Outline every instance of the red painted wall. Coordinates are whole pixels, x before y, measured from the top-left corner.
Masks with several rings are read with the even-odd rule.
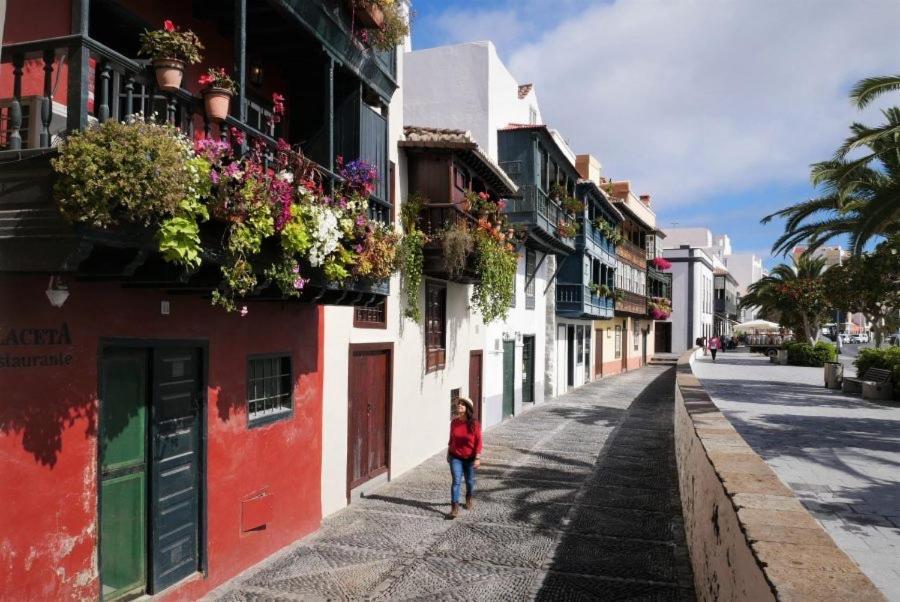
[[[0,500],[0,599],[83,599],[99,597],[97,557],[97,418],[98,346],[102,337],[206,340],[209,348],[207,486],[209,575],[170,590],[169,598],[193,599],[295,540],[317,529],[320,523],[323,308],[304,304],[250,303],[246,318],[214,308],[204,299],[105,284],[70,282],[70,297],[61,309],[51,307],[45,295],[46,276],[0,276],[0,343],[6,341],[10,328],[57,328],[66,323],[72,345],[0,345],[0,356],[63,355],[72,357],[67,367],[0,368]],[[248,353],[291,352],[295,372],[293,417],[248,431],[246,411],[246,363]],[[241,533],[241,500],[264,488],[271,494],[271,521],[264,530]],[[160,300],[170,300],[171,315],[160,316]]]

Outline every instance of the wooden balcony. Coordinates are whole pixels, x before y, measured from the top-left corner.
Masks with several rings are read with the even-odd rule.
[[[604,319],[613,317],[615,307],[613,297],[602,297],[594,293],[588,285],[580,283],[556,282],[556,314],[561,317],[577,319]]]
[[[653,297],[660,297],[669,299],[671,302],[672,296],[672,274],[669,272],[664,272],[654,268],[648,262],[647,269],[647,288],[648,296]]]
[[[131,59],[86,36],[76,35],[33,42],[3,46],[2,62],[12,75],[12,97],[8,98],[0,135],[0,272],[70,273],[86,279],[122,280],[133,286],[149,286],[185,292],[208,292],[218,284],[220,276],[214,254],[205,258],[204,267],[190,274],[160,260],[151,231],[137,226],[107,231],[69,223],[59,215],[52,193],[54,176],[50,164],[61,136],[110,119],[124,120],[139,112],[173,124],[191,137],[198,131],[227,140],[232,129],[273,149],[277,141],[246,120],[246,111],[232,103],[232,113],[221,128],[210,123],[205,117],[202,100],[183,89],[168,94],[156,89],[155,77],[145,62]],[[388,293],[388,282],[364,282],[339,285],[328,282],[313,269],[303,298],[322,303],[367,304]],[[30,99],[22,95],[23,66],[43,69],[45,75],[42,96]],[[387,188],[383,185],[381,197],[370,198],[370,218],[388,223],[392,214]],[[59,76],[67,93],[62,107],[53,99],[53,81]],[[321,164],[318,168],[327,186],[340,178]],[[257,293],[261,299],[277,295],[262,285]],[[54,72],[62,56],[68,57],[63,72]],[[29,132],[24,132],[23,109],[27,106]],[[353,124],[357,142],[362,136],[359,120]]]
[[[644,249],[628,240],[624,240],[616,245],[616,253],[620,258],[637,267],[643,268],[646,263],[646,253]]]
[[[587,220],[582,220],[579,232],[575,237],[576,249],[585,251],[607,264],[614,266],[616,255],[616,246],[610,243],[594,225]]]
[[[527,242],[546,253],[569,254],[575,250],[575,238],[561,235],[559,225],[574,226],[575,218],[561,208],[559,204],[551,199],[535,185],[520,186],[521,197],[509,199],[505,211],[511,224],[524,228],[527,233]]]
[[[468,228],[472,230],[476,227],[477,219],[469,213],[462,210],[458,204],[448,203],[429,203],[424,206],[420,214],[419,225],[423,232],[430,238],[423,250],[424,257],[423,274],[434,278],[466,284],[472,284],[479,281],[474,262],[474,252],[469,254],[467,264],[461,273],[451,275],[448,271],[444,257],[442,234],[450,227],[455,226]]]
[[[643,317],[647,316],[648,309],[647,302],[647,297],[626,291],[622,291],[622,299],[615,302],[615,313],[631,315],[637,317]]]

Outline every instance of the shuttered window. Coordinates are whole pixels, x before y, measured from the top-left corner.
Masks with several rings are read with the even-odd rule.
[[[527,284],[525,288],[525,303],[526,309],[535,309],[535,296],[536,252],[530,249],[526,251],[525,262],[525,276]]]
[[[426,361],[426,372],[444,368],[446,357],[446,286],[435,282],[427,282],[425,287],[426,293],[425,329]]]

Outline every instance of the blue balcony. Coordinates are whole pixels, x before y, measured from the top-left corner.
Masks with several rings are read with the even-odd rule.
[[[575,319],[601,319],[612,318],[614,314],[614,299],[610,296],[601,297],[593,292],[589,285],[578,283],[556,282],[556,312],[558,316]]]

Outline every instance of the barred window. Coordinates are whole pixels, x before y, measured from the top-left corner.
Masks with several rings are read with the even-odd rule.
[[[382,299],[378,304],[370,306],[354,306],[354,327],[361,328],[386,328],[386,299]]]
[[[622,327],[616,324],[615,329],[615,342],[614,346],[615,352],[615,358],[622,358]]]
[[[277,355],[251,356],[248,361],[247,395],[248,403],[248,424],[252,426],[277,420],[291,415],[293,408],[291,355]]]
[[[445,285],[428,281],[426,285],[425,330],[426,372],[444,368],[446,357],[446,300],[447,290]]]
[[[527,285],[525,288],[525,304],[526,309],[535,309],[535,303],[536,257],[536,252],[528,248],[525,255],[525,276]]]

